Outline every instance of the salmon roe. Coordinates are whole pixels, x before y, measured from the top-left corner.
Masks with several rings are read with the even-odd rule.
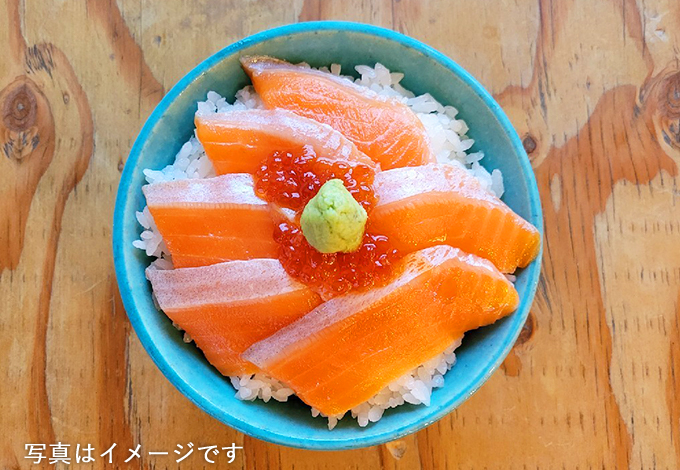
[[[368,288],[383,284],[390,274],[392,265],[398,258],[398,252],[392,248],[386,236],[365,233],[360,248],[353,253],[320,253],[308,243],[299,227],[291,223],[283,222],[275,229],[274,238],[279,245],[279,258],[286,271],[293,277],[318,291],[327,298],[356,289]]]
[[[375,174],[374,169],[362,164],[351,165],[343,161],[331,162],[319,159],[311,146],[306,145],[297,151],[276,151],[266,160],[256,174],[255,190],[258,196],[268,201],[293,210],[302,210],[309,200],[315,196],[322,185],[332,179],[341,179],[347,189],[352,195],[364,208],[368,213],[375,203],[375,198],[372,186]]]
[[[344,161],[331,161],[319,159],[311,146],[305,146],[296,151],[275,151],[264,163],[256,174],[255,189],[257,195],[271,203],[297,211],[295,221],[283,221],[275,228],[274,239],[279,244],[279,259],[285,269],[292,277],[314,289],[327,298],[356,289],[368,288],[384,283],[391,272],[391,266],[398,257],[397,251],[392,248],[386,236],[366,233],[358,250],[351,253],[335,253],[325,254],[318,251],[308,243],[299,225],[299,218],[306,204],[316,195],[323,184],[332,179],[340,179],[353,197],[362,205],[369,215],[376,202],[373,186],[375,170],[363,164],[351,165]]]

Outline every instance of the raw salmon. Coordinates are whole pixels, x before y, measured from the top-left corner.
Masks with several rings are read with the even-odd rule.
[[[149,209],[171,255],[175,267],[202,266],[230,260],[277,257],[278,247],[273,238],[274,224],[267,203],[255,195],[253,176],[246,174],[230,174],[213,178],[184,180],[156,183],[142,187]]]
[[[518,267],[525,267],[537,256],[540,246],[540,236],[537,229],[514,212],[498,198],[484,190],[477,179],[461,168],[444,164],[431,164],[422,167],[397,169],[376,173],[374,186],[378,202],[369,218],[369,229],[387,236],[397,249],[405,253],[440,244],[448,244],[492,261],[501,272],[512,273]]]
[[[302,400],[329,416],[340,414],[367,400],[389,383],[443,351],[466,331],[489,324],[515,310],[518,304],[518,295],[513,286],[490,262],[448,246],[437,246],[413,253],[405,257],[387,286],[366,291],[350,293],[329,300],[287,327],[250,347],[242,357],[291,387]]]
[[[404,104],[394,99],[381,96],[346,79],[327,73],[294,65],[269,56],[242,57],[241,63],[266,106],[270,108],[282,108],[329,125],[351,140],[361,151],[380,164],[382,169],[420,165],[433,161],[426,130],[415,113]]]
[[[284,110],[261,110],[254,109],[233,111],[226,113],[203,115],[197,115],[195,119],[197,137],[214,166],[218,174],[235,173],[255,173],[270,155],[277,151],[298,151],[307,145],[312,147],[318,159],[329,161],[343,160],[350,164],[363,164],[371,168],[377,167],[368,157],[358,150],[354,144],[331,127]]]
[[[249,374],[257,371],[257,367],[241,359],[240,354],[254,343],[269,336],[302,316],[320,304],[321,300],[313,291],[289,277],[279,262],[273,259],[257,259],[245,261],[232,261],[203,267],[168,270],[147,269],[147,276],[151,283],[159,306],[172,321],[188,333],[205,355],[209,362],[225,375]]]

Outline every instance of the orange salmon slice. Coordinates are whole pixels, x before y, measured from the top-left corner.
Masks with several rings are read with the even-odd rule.
[[[389,237],[395,247],[405,253],[440,244],[447,244],[492,261],[501,272],[512,273],[519,267],[526,267],[538,254],[540,246],[540,235],[535,227],[515,213],[499,199],[485,190],[476,179],[464,169],[446,164],[431,164],[420,167],[397,169],[376,173],[374,186],[378,202],[369,219],[370,229]]]
[[[142,187],[149,209],[171,255],[174,267],[192,267],[209,265],[225,261],[259,258],[277,258],[279,248],[273,238],[274,225],[268,204],[255,195],[253,176],[246,174],[230,174],[213,178],[184,180],[155,183]]]
[[[202,351],[209,362],[223,374],[230,376],[258,372],[257,367],[241,358],[241,353],[254,343],[269,336],[302,316],[321,303],[319,296],[308,288],[290,278],[278,261],[273,259],[258,259],[243,261],[232,261],[204,267],[161,270],[151,267],[147,269],[147,277],[150,281],[159,306],[172,321],[188,333]]]
[[[237,173],[248,173],[255,174],[267,158],[277,151],[298,151],[306,145],[313,147],[318,159],[333,162],[339,160],[345,161],[349,164],[362,164],[372,168],[376,167],[372,160],[358,150],[354,144],[331,127],[284,110],[262,110],[252,109],[205,115],[197,115],[195,121],[197,136],[218,174]]]
[[[281,108],[331,126],[349,139],[363,152],[385,169],[407,166],[415,166],[434,161],[426,131],[416,114],[406,105],[394,99],[380,96],[373,91],[355,84],[349,80],[335,75],[292,64],[266,56],[241,57],[242,66],[251,79],[254,87],[268,108]]]
[[[362,292],[348,293],[325,302],[300,319],[247,349],[242,357],[291,387],[302,400],[329,416],[340,414],[369,399],[391,382],[445,350],[466,331],[490,324],[515,310],[518,304],[518,295],[512,284],[488,261],[448,246],[436,246],[405,256],[390,283],[385,286]]]

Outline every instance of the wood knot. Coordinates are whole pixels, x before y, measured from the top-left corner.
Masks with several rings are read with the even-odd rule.
[[[49,103],[36,84],[26,76],[19,76],[11,83],[0,91],[0,113],[2,113],[0,124],[0,149],[7,158],[18,161],[25,160],[30,154],[45,155],[43,151],[54,136],[54,124]]]
[[[536,140],[534,138],[531,134],[526,134],[522,140],[522,144],[527,154],[531,154],[532,153],[536,150],[537,146]]]
[[[667,119],[675,120],[680,119],[680,71],[667,76],[663,81],[660,90],[660,107],[662,112]]]
[[[647,119],[651,120],[660,138],[669,146],[676,151],[680,151],[680,71],[671,66],[661,72],[641,88],[639,95],[641,111]]]
[[[2,102],[2,110],[3,124],[12,131],[18,132],[22,132],[27,130],[35,124],[37,113],[37,101],[35,95],[24,82],[7,93]]]
[[[530,312],[524,325],[515,343],[515,347],[520,346],[524,344],[531,339],[534,333],[535,327],[535,317],[533,313],[534,312]]]
[[[660,87],[659,106],[661,113],[661,124],[663,138],[668,145],[680,151],[680,72],[675,72],[665,77]]]

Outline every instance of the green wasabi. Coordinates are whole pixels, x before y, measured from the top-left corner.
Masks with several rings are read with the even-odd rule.
[[[339,179],[332,179],[325,183],[320,189],[316,196],[309,201],[304,209],[300,220],[302,231],[306,239],[314,248],[323,253],[350,252],[357,250],[361,244],[367,219],[367,214],[363,207],[357,202]]]

